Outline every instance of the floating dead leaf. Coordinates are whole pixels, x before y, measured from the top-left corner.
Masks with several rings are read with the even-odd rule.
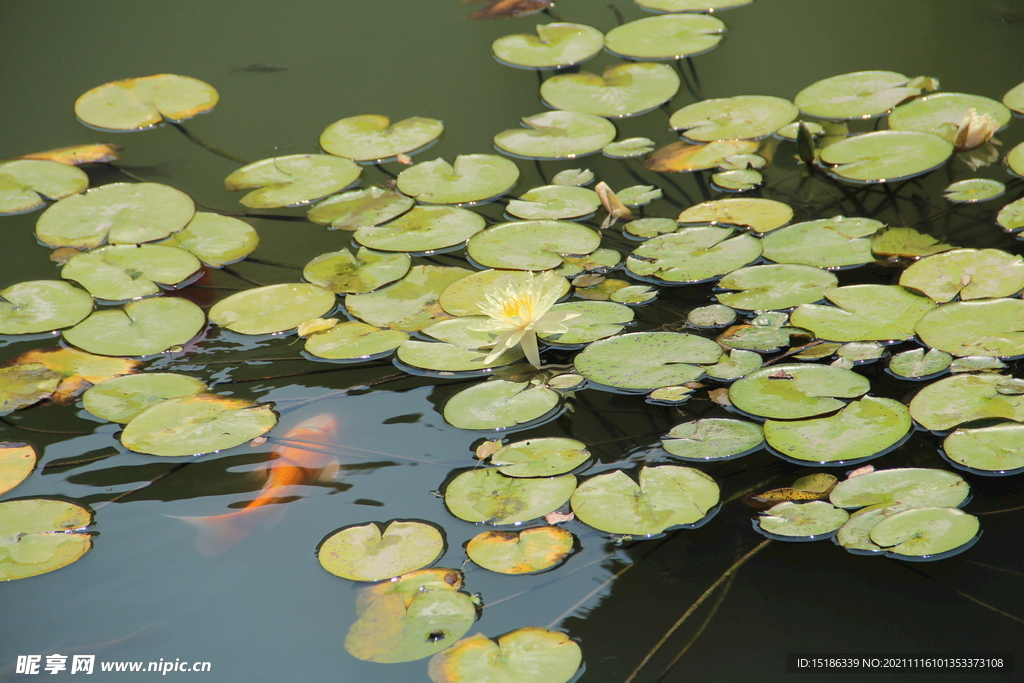
[[[553,4],[551,0],[490,0],[486,7],[468,16],[467,19],[491,19],[520,17],[525,16],[543,11]],[[459,4],[471,4],[481,0],[464,0]]]
[[[414,163],[412,158],[408,155],[404,153],[400,153],[396,155],[396,161],[401,164],[406,165],[411,165]]]
[[[726,406],[732,405],[728,395],[728,388],[717,388],[719,389],[709,390],[708,394],[711,401],[719,405]]]
[[[851,479],[855,477],[870,473],[875,471],[875,468],[871,465],[866,465],[859,468],[853,470],[848,473],[847,479]]]
[[[503,444],[501,440],[484,440],[476,449],[475,454],[475,458],[479,460],[485,460],[499,450],[500,450]]]
[[[783,502],[822,500],[826,499],[839,480],[836,476],[825,473],[818,473],[802,477],[793,483],[793,486],[775,489],[755,494],[749,494],[742,499],[745,505],[756,509],[766,509]]]
[[[49,257],[52,262],[62,265],[75,256],[83,252],[82,251],[70,247],[61,247],[52,251]]]
[[[119,152],[124,149],[123,145],[108,143],[94,143],[67,147],[23,155],[19,159],[40,160],[47,160],[68,165],[79,165],[91,163],[106,163],[120,159]]]
[[[571,521],[576,518],[574,512],[563,513],[555,511],[544,515],[543,519],[550,524],[556,524]]]
[[[586,274],[575,278],[571,281],[573,286],[582,288],[591,287],[601,283],[605,280],[605,276],[594,274]]]
[[[40,363],[50,369],[59,373],[65,377],[49,400],[62,404],[68,404],[74,401],[76,397],[90,387],[112,377],[135,373],[143,361],[118,357],[98,356],[72,348],[57,348],[53,349],[37,349],[26,352],[4,364],[13,365],[29,363]]]
[[[264,436],[260,436],[253,439],[249,442],[250,447],[257,447],[262,445],[268,441],[268,437]]]

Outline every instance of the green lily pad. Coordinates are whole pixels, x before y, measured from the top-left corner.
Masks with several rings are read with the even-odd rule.
[[[926,507],[957,507],[967,500],[971,489],[965,480],[956,473],[944,470],[924,468],[899,468],[876,471],[850,478],[836,485],[829,497],[833,505],[849,509],[867,506],[888,507],[895,509],[904,509]]]
[[[113,81],[89,90],[77,99],[74,106],[76,116],[86,125],[101,129],[120,131],[141,130],[154,127],[165,120],[174,122],[181,121],[212,110],[218,102],[219,96],[216,90],[209,84],[194,78],[172,74],[159,74],[150,76]]]
[[[935,431],[943,431],[964,423],[975,420],[997,418],[1007,419],[1024,423],[1024,396],[1005,394],[999,391],[1000,385],[1008,379],[1000,375],[982,374],[967,375],[956,375],[942,379],[926,386],[912,399],[909,405],[911,416],[925,428]]]
[[[590,184],[595,178],[593,172],[588,169],[566,169],[556,174],[552,179],[552,185],[575,186],[584,186]]]
[[[655,237],[642,244],[627,258],[626,267],[633,274],[644,277],[652,277],[669,283],[692,283],[706,281],[718,277],[750,263],[761,255],[761,241],[748,233],[732,237],[735,231],[731,228],[719,227],[694,227],[681,229],[676,232]]]
[[[977,537],[980,527],[978,518],[955,508],[943,507],[927,507],[900,511],[879,521],[871,530],[870,539],[892,557],[925,559],[930,556],[948,553],[967,544]]]
[[[430,252],[463,244],[473,235],[483,230],[486,224],[484,217],[470,210],[448,206],[418,206],[389,222],[376,226],[364,226],[357,229],[354,236],[357,242],[364,246],[382,251],[415,252]]]
[[[207,265],[217,268],[243,259],[255,250],[259,243],[259,235],[248,223],[233,217],[206,212],[196,212],[193,218],[182,231],[174,233],[159,244],[186,249]]]
[[[822,136],[826,132],[824,126],[816,122],[798,120],[784,126],[775,132],[778,137],[785,140],[796,141],[801,126],[805,126],[812,138],[817,138]]]
[[[518,287],[533,276],[528,272],[509,270],[487,270],[475,272],[448,285],[441,294],[438,302],[445,312],[453,316],[478,316],[482,313],[477,303],[486,303],[486,293],[494,291],[505,291],[511,284]],[[559,290],[558,300],[570,290],[569,282],[563,279],[556,283]]]
[[[594,191],[587,188],[556,185],[549,185],[534,188],[525,193],[517,200],[511,200],[505,210],[511,215],[525,220],[544,219],[554,220],[579,218],[593,214],[601,204],[600,199]]]
[[[754,0],[637,0],[637,4],[644,9],[657,12],[708,12],[724,10],[749,4]]]
[[[434,322],[451,317],[440,307],[439,300],[441,294],[447,287],[471,274],[467,269],[452,267],[430,266],[413,266],[402,280],[372,293],[347,295],[344,304],[351,314],[370,324],[380,328],[401,330],[409,332],[418,330]]]
[[[888,257],[917,258],[953,249],[953,245],[941,242],[936,238],[913,228],[903,227],[890,227],[875,233],[871,239],[871,249],[877,256]]]
[[[670,117],[669,124],[673,130],[680,130],[687,139],[696,142],[706,142],[739,139],[760,139],[772,134],[779,128],[794,120],[798,114],[797,108],[788,100],[776,97],[762,96],[739,96],[735,97],[706,100],[689,105],[677,111]]]
[[[574,277],[583,273],[603,274],[617,267],[622,259],[621,254],[615,250],[604,248],[600,248],[590,253],[582,256],[563,256],[563,264],[552,272],[565,277]]]
[[[841,342],[875,340],[881,341],[904,340],[914,335],[916,325],[935,307],[933,301],[899,286],[865,284],[826,289],[824,295],[834,306],[804,304],[794,310],[791,319],[792,324],[812,330],[818,338]]]
[[[284,283],[260,287],[235,293],[215,304],[209,311],[210,320],[235,332],[248,335],[269,334],[291,330],[307,320],[320,317],[335,307],[337,301],[335,294],[315,284],[299,283]]]
[[[88,389],[82,396],[83,408],[97,417],[119,423],[128,423],[146,409],[165,400],[204,393],[208,388],[202,380],[181,374],[152,372],[113,377]]]
[[[737,325],[729,328],[718,338],[719,343],[726,347],[733,349],[766,352],[774,351],[783,346],[790,345],[792,337],[801,337],[805,339],[794,344],[804,344],[813,339],[813,334],[809,331],[802,328],[787,326],[788,314],[780,312],[766,312],[753,320],[750,324]]]
[[[916,98],[895,108],[888,117],[889,129],[903,131],[915,131],[937,135],[948,141],[953,142],[956,132],[968,109],[974,109],[977,115],[987,114],[995,119],[1000,127],[1005,126],[1013,116],[1010,110],[995,100],[980,96],[960,93],[939,92]]]
[[[1006,187],[1003,183],[995,180],[982,178],[974,178],[958,181],[950,184],[944,191],[944,197],[949,201],[955,203],[975,203],[995,199],[1005,193]]]
[[[451,513],[461,519],[472,522],[484,522],[497,525],[517,524],[541,517],[559,508],[569,499],[576,487],[576,478],[571,475],[543,478],[519,478],[507,477],[494,468],[469,470],[455,477],[448,485],[444,493],[445,503]]]
[[[144,244],[140,245],[111,245],[72,257],[62,269],[61,275],[64,279],[76,281],[88,290],[96,298],[114,301],[134,299],[160,294],[166,288],[173,288],[196,275],[202,268],[201,262],[187,250],[172,246]]]
[[[608,533],[641,536],[657,535],[674,526],[694,524],[705,518],[720,501],[720,489],[711,477],[698,470],[687,467],[668,465],[642,468],[639,473],[639,484],[621,470],[592,477],[578,487],[572,496],[571,505],[578,519],[588,525]]]
[[[757,233],[764,234],[788,224],[793,216],[793,209],[786,204],[774,200],[755,198],[730,198],[705,202],[686,209],[677,218],[678,223],[685,223],[717,225],[727,225],[743,228],[748,228]]]
[[[430,370],[448,372],[478,371],[507,365],[524,359],[520,348],[509,349],[490,362],[486,362],[488,351],[480,349],[492,342],[492,334],[471,329],[473,325],[478,324],[486,318],[480,316],[469,316],[439,321],[422,328],[422,332],[443,343],[435,343],[412,340],[405,341],[398,349],[398,360],[415,367]]]
[[[686,402],[694,395],[695,389],[685,386],[672,386],[662,387],[651,392],[647,398],[647,402],[657,405],[679,405]]]
[[[615,118],[633,116],[652,110],[673,97],[678,90],[680,82],[676,71],[668,65],[648,62],[635,62],[607,66],[601,76],[584,70],[574,74],[556,75],[546,80],[541,87],[541,96],[552,108]]]
[[[714,341],[693,335],[669,332],[640,332],[613,337],[589,345],[575,359],[576,369],[591,381],[617,389],[648,392],[663,386],[680,385],[694,381],[704,373],[699,364],[716,363],[722,355],[721,349]]]
[[[500,430],[536,420],[550,413],[558,404],[559,398],[557,393],[544,387],[525,383],[500,380],[493,380],[472,386],[455,394],[444,407],[444,418],[453,426],[463,429],[486,430]]]
[[[929,346],[959,356],[982,355],[1000,357],[1015,357],[1024,353],[1024,301],[1017,299],[992,299],[979,301],[955,302],[942,305],[925,314],[917,324],[916,331],[921,340]]]
[[[652,171],[663,172],[691,172],[716,168],[728,158],[740,154],[748,154],[758,151],[759,142],[744,140],[727,140],[698,145],[680,141],[668,144],[650,155],[644,162],[645,167]]]
[[[886,355],[886,347],[882,344],[876,341],[855,341],[844,344],[836,350],[836,355],[840,358],[845,359],[857,364],[878,360]]]
[[[1024,468],[1024,424],[1013,422],[1006,422],[992,426],[972,429],[958,429],[947,436],[943,443],[944,454],[951,461],[972,469],[990,473],[1007,474],[1015,474]]]
[[[156,297],[128,303],[121,308],[97,311],[81,322],[63,332],[64,340],[89,353],[111,356],[142,356],[160,353],[171,347],[183,345],[195,337],[204,327],[207,318],[196,304],[182,298]]]
[[[43,574],[71,564],[82,557],[92,547],[92,535],[79,530],[92,524],[92,513],[85,508],[65,501],[42,499],[25,499],[0,502],[0,581],[14,580]]]
[[[129,421],[121,434],[121,442],[125,447],[137,452],[161,456],[180,456],[204,454],[238,446],[267,432],[277,423],[277,417],[267,404],[257,405],[245,399],[234,399],[212,394],[198,394],[165,400],[149,407]]]
[[[411,263],[410,257],[403,253],[390,253],[374,251],[361,246],[355,256],[347,249],[320,255],[307,263],[303,269],[303,278],[312,283],[337,294],[360,294],[367,293],[400,279],[408,273]]]
[[[934,349],[927,349],[919,348],[899,353],[892,358],[889,363],[889,370],[895,375],[909,379],[923,379],[944,371],[949,367],[953,359],[950,354]]]
[[[896,181],[926,173],[945,163],[954,150],[952,144],[936,135],[921,132],[888,130],[855,135],[823,148],[820,157],[822,162],[832,165],[831,172],[844,179],[868,183]]]
[[[22,408],[30,406],[52,395],[63,379],[62,375],[40,363],[23,363],[0,368],[0,416]]]
[[[760,355],[754,351],[734,348],[729,351],[729,355],[714,365],[705,367],[705,372],[710,378],[727,381],[738,379],[762,367],[763,361]]]
[[[615,125],[604,118],[591,114],[569,111],[549,111],[521,119],[525,128],[511,129],[500,132],[494,138],[494,144],[501,150],[513,155],[529,159],[567,159],[594,153],[600,150],[616,137]]]
[[[1024,114],[1024,83],[1020,83],[1009,90],[1002,99],[1003,104],[1010,109],[1020,114]]]
[[[998,213],[996,219],[996,223],[1002,227],[1005,231],[1015,233],[1024,229],[1024,197],[1002,207]]]
[[[469,241],[468,254],[475,261],[485,267],[537,271],[546,270],[557,267],[563,263],[562,255],[589,254],[600,246],[601,236],[595,231],[579,224],[561,221],[539,220],[504,223],[493,226],[473,236]]]
[[[556,69],[575,65],[588,60],[600,52],[604,46],[604,35],[598,30],[587,25],[563,22],[548,23],[536,26],[536,35],[522,34],[507,35],[494,41],[492,47],[493,55],[500,61],[518,67],[532,69]]]
[[[497,466],[502,474],[512,477],[545,477],[563,474],[571,471],[590,459],[591,455],[584,443],[568,438],[549,437],[530,439],[504,445],[489,458],[490,463]]]
[[[756,154],[735,154],[721,160],[718,167],[724,171],[737,171],[747,169],[760,169],[768,164],[768,160],[763,156]]]
[[[847,405],[834,415],[820,418],[790,421],[767,420],[764,425],[765,439],[771,447],[790,458],[805,462],[824,464],[835,464],[866,459],[882,454],[902,440],[913,427],[907,406],[891,399],[866,396]]]
[[[6,493],[28,478],[36,466],[38,458],[35,449],[27,443],[6,442],[0,442],[0,494]]]
[[[826,290],[835,286],[839,280],[829,271],[811,266],[786,264],[772,264],[746,267],[734,270],[719,281],[718,286],[724,289],[741,290],[736,292],[724,292],[717,294],[718,300],[725,305],[742,310],[780,310],[820,300]]]
[[[725,192],[744,192],[752,189],[762,183],[764,179],[762,174],[758,171],[754,170],[729,170],[716,173],[711,176],[712,184],[718,189]]]
[[[305,350],[315,356],[335,360],[352,360],[368,358],[393,351],[409,338],[408,333],[398,330],[383,330],[373,326],[357,322],[343,322],[325,331],[312,334],[306,339]]]
[[[356,581],[381,581],[426,567],[440,557],[445,545],[444,538],[436,526],[424,522],[392,520],[383,529],[375,523],[350,526],[332,533],[323,540],[317,550],[317,557],[322,567],[336,576]]]
[[[307,214],[309,220],[320,225],[326,225],[332,229],[355,230],[360,227],[377,225],[393,219],[403,214],[415,205],[415,200],[396,191],[375,186],[354,190],[331,196],[315,205]]]
[[[839,530],[835,537],[837,543],[851,552],[862,554],[876,554],[882,552],[881,548],[870,540],[870,530],[884,517],[894,514],[898,509],[874,506],[855,511]]]
[[[760,530],[769,534],[792,540],[815,540],[829,537],[847,522],[850,517],[849,513],[824,501],[812,501],[801,503],[787,501],[774,506],[761,514],[755,521]]]
[[[464,574],[459,570],[443,568],[432,568],[414,571],[395,577],[389,581],[378,582],[358,587],[355,598],[355,610],[357,615],[362,615],[375,600],[390,595],[399,595],[408,605],[418,594],[430,591],[445,591],[458,592],[464,585]]]
[[[397,182],[400,191],[425,203],[442,204],[471,204],[493,199],[510,191],[518,179],[519,170],[515,163],[500,156],[487,154],[459,155],[453,165],[441,158],[412,165],[399,174]]]
[[[776,262],[808,265],[824,268],[835,268],[866,264],[874,260],[869,237],[884,227],[883,223],[874,219],[837,216],[830,219],[823,219],[794,224],[772,232],[765,236],[763,241],[764,257]]]
[[[909,86],[909,79],[902,74],[886,71],[865,71],[844,74],[823,79],[800,91],[794,101],[799,110],[811,116],[827,119],[848,119],[871,118],[884,114],[901,102],[920,93],[922,88]]]
[[[1024,142],[1016,146],[1008,152],[1005,158],[1005,162],[1009,168],[1010,172],[1019,177],[1024,177]]]
[[[450,648],[434,656],[429,665],[428,672],[432,683],[454,683],[462,681],[477,683],[565,683],[575,676],[582,660],[582,653],[577,643],[566,634],[535,627],[519,628],[500,637],[496,643],[482,634],[476,634],[460,641]]]
[[[721,327],[730,324],[736,320],[737,314],[732,308],[721,304],[713,304],[693,309],[687,316],[687,322],[697,327],[711,328],[712,327]]]
[[[1024,257],[1012,255],[997,249],[956,249],[924,258],[912,264],[900,277],[901,285],[919,290],[937,302],[944,303],[959,297],[961,301],[1012,296],[1024,288]]]
[[[609,143],[604,146],[601,151],[605,156],[616,159],[622,159],[639,157],[648,154],[653,151],[656,145],[654,141],[645,137],[633,137]]]
[[[582,302],[570,302],[553,305],[551,312],[573,311],[581,314],[568,322],[566,332],[553,334],[545,333],[537,335],[546,342],[557,345],[574,345],[587,343],[613,336],[622,332],[624,326],[632,322],[634,318],[634,311],[626,306],[615,302],[586,301]]]
[[[968,356],[955,359],[950,364],[949,368],[951,373],[1001,371],[1006,368],[1006,364],[997,358],[989,356]],[[1002,391],[999,393],[1014,393],[1012,392]]]
[[[625,205],[631,207],[643,206],[662,197],[663,193],[660,189],[653,186],[645,185],[637,185],[625,188],[618,192],[618,199]]]
[[[378,115],[358,115],[345,118],[330,124],[320,135],[320,147],[330,154],[362,162],[378,162],[398,155],[411,153],[431,143],[441,135],[444,129],[443,123],[435,119],[422,117],[411,117],[391,124],[389,117]]]
[[[354,161],[325,154],[298,154],[264,159],[247,165],[231,173],[225,180],[225,189],[229,191],[256,188],[238,200],[244,205],[251,208],[273,208],[309,204],[317,200],[345,189],[357,181],[361,174],[361,168]]]
[[[470,540],[466,547],[467,554],[473,562],[484,568],[495,572],[514,575],[534,573],[546,570],[559,564],[571,553],[574,543],[573,533],[561,528],[552,526],[544,526],[517,531],[487,531],[479,534]]]
[[[0,334],[35,334],[73,326],[85,319],[93,310],[94,302],[87,292],[62,281],[39,280],[18,283],[0,291]]]
[[[10,215],[32,211],[45,205],[45,199],[56,200],[82,192],[89,187],[89,178],[80,168],[53,161],[21,159],[0,163],[0,215]]]
[[[177,189],[156,183],[114,183],[93,188],[83,194],[72,195],[57,202],[42,213],[36,224],[36,237],[42,242],[53,247],[95,248],[107,242],[111,244],[135,244],[159,240],[185,228],[194,216],[195,208],[190,197]]]
[[[667,452],[682,460],[696,462],[732,459],[749,453],[760,448],[764,443],[763,431],[760,425],[752,422],[733,419],[717,418],[708,418],[682,423],[672,428],[663,439],[662,446]]]
[[[848,404],[842,398],[852,399],[861,396],[869,390],[870,384],[866,378],[849,370],[814,364],[787,364],[766,367],[751,373],[731,385],[729,389],[729,397],[734,406],[748,413],[768,418],[786,420],[814,417],[843,408]]]
[[[643,18],[623,24],[609,31],[605,37],[605,47],[611,53],[630,59],[673,60],[707,52],[716,47],[721,40],[726,25],[720,20],[707,14],[670,14],[661,16]]]

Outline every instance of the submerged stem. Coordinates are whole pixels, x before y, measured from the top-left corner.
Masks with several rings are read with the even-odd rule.
[[[223,157],[234,162],[245,165],[252,163],[208,142],[200,138],[186,128],[181,123],[175,122],[168,122],[191,141],[213,153]]]

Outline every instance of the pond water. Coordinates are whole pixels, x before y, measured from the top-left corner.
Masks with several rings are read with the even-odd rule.
[[[391,665],[360,661],[344,651],[345,634],[355,620],[355,585],[320,568],[314,550],[333,529],[370,521],[420,518],[444,528],[447,547],[435,566],[461,568],[467,543],[482,527],[454,518],[435,494],[459,470],[473,466],[473,449],[488,433],[455,429],[440,414],[448,398],[480,379],[400,375],[389,358],[355,365],[303,359],[295,335],[249,337],[213,327],[192,352],[157,357],[148,368],[185,372],[234,397],[272,402],[282,418],[272,437],[311,417],[327,413],[337,419],[339,474],[268,514],[266,523],[214,557],[195,552],[196,530],[175,517],[216,516],[255,498],[270,446],[242,446],[188,461],[131,453],[118,444],[118,426],[96,420],[78,406],[40,405],[2,418],[0,440],[29,442],[41,453],[40,468],[1,500],[54,496],[96,509],[94,548],[79,561],[58,571],[0,585],[0,681],[32,680],[14,671],[18,655],[95,654],[100,661],[209,661],[208,681],[428,681],[426,660]],[[88,130],[75,120],[71,104],[84,91],[111,80],[162,73],[185,74],[211,83],[221,95],[216,111],[186,123],[192,133],[245,159],[314,152],[325,125],[351,115],[428,116],[445,121],[444,137],[415,161],[493,151],[493,135],[542,110],[536,74],[497,63],[489,51],[493,39],[551,20],[544,14],[504,21],[466,21],[470,8],[448,0],[405,2],[220,2],[130,3],[101,1],[2,3],[0,158],[99,140],[126,145],[119,166],[142,179],[175,186],[207,207],[238,212],[237,195],[223,191],[223,179],[239,165],[195,146],[171,126],[123,135]],[[1020,662],[1024,632],[1021,480],[965,474],[974,495],[966,510],[981,517],[983,536],[967,553],[935,563],[915,564],[849,553],[830,543],[771,543],[753,557],[670,638],[636,681],[788,681],[786,653],[1015,653]],[[944,90],[999,98],[1024,78],[1024,10],[1015,0],[861,0],[845,3],[810,0],[760,0],[720,15],[729,31],[717,49],[692,59],[703,98],[756,94],[790,98],[815,80],[873,68],[938,77]],[[471,632],[495,637],[529,625],[562,630],[581,643],[582,681],[623,682],[686,610],[738,560],[765,540],[751,529],[752,511],[732,498],[706,526],[616,546],[603,532],[569,521],[579,547],[562,567],[533,576],[505,576],[466,564],[466,591],[480,594],[485,605]],[[779,143],[759,196],[789,203],[797,221],[844,215],[870,216],[891,225],[912,225],[959,245],[1021,252],[1020,243],[993,223],[996,210],[1022,193],[1001,162],[971,173],[959,160],[909,183],[844,193],[830,182],[805,176],[789,143]],[[669,460],[657,446],[670,427],[700,417],[731,416],[702,392],[679,407],[651,405],[643,397],[587,389],[565,396],[566,412],[539,426],[502,432],[509,439],[567,435],[585,442],[597,461],[585,476]],[[706,188],[706,174],[662,175],[599,155],[544,163],[516,160],[522,174],[512,196],[544,183],[560,170],[587,167],[616,190],[641,182],[662,188],[667,198],[644,207],[644,215],[674,218],[683,207],[725,195]],[[322,253],[349,246],[351,234],[297,221],[249,218],[262,240],[252,259],[230,266],[242,279],[263,284],[300,281],[300,266]],[[715,478],[727,500],[742,492],[783,486],[816,468],[787,463],[763,450],[737,460],[695,466]],[[33,233],[37,213],[0,218],[3,241],[0,287],[59,275]],[[657,329],[712,301],[713,287],[705,285],[661,289],[655,304],[636,308],[636,331]],[[948,212],[941,190],[951,181],[976,175],[1010,183],[1007,197]],[[937,453],[938,437],[918,430],[900,447],[872,463],[876,467],[950,467]],[[661,146],[676,139],[661,109],[616,122],[619,139],[645,135]],[[562,17],[609,32],[619,21],[607,3],[565,0],[556,9]],[[858,367],[878,396],[908,401],[918,385],[886,375],[883,362]],[[839,273],[841,283],[894,284],[900,271],[881,263]],[[0,337],[0,360],[59,344],[59,336]],[[865,675],[829,673],[829,680],[907,681],[917,673],[877,672]],[[249,284],[219,271],[211,279],[217,298]],[[1016,119],[999,136],[1006,151],[1024,139],[1024,126]],[[127,180],[116,169],[89,168],[92,186]],[[612,228],[603,245],[627,253],[637,246]],[[1012,680],[1011,674],[956,673],[957,681]],[[145,680],[155,674],[97,673],[94,681]],[[501,222],[502,204],[479,206],[488,223]],[[628,21],[648,15],[622,1],[614,7]],[[435,257],[434,264],[465,265],[463,251]],[[547,362],[571,363],[575,351],[548,351]],[[362,186],[383,182],[386,174],[366,166]],[[602,53],[586,69],[597,70],[619,59]],[[671,110],[695,100],[682,88]],[[266,212],[304,217],[302,208]]]

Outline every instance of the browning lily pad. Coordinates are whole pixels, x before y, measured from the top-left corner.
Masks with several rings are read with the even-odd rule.
[[[943,243],[933,236],[908,227],[890,227],[875,233],[871,239],[871,248],[876,255],[887,257],[917,258],[949,250],[955,248],[952,244]]]
[[[410,257],[403,253],[387,253],[361,247],[354,257],[348,249],[319,255],[303,267],[303,278],[314,284],[337,294],[360,294],[370,292],[386,284],[399,280],[408,273],[411,263]]]
[[[604,35],[598,30],[587,25],[563,22],[536,25],[536,35],[522,34],[507,35],[494,41],[492,47],[493,55],[500,61],[518,67],[532,69],[554,69],[567,67],[587,61],[601,51],[604,45]]]
[[[652,110],[673,97],[678,90],[680,82],[676,71],[668,65],[649,62],[630,62],[606,67],[602,76],[584,70],[578,73],[558,75],[545,80],[540,89],[542,97],[552,108],[616,118],[632,116]]]
[[[616,127],[605,118],[591,114],[569,111],[550,111],[522,118],[523,128],[505,130],[495,136],[494,143],[499,149],[513,155],[529,159],[568,159],[598,152],[616,137]]]
[[[64,378],[52,397],[55,401],[66,403],[90,387],[113,377],[139,372],[142,361],[128,358],[99,356],[70,347],[38,349],[23,353],[13,360],[14,364],[39,363],[58,373]]]
[[[82,396],[83,408],[97,417],[119,423],[128,423],[147,408],[168,399],[205,393],[208,388],[202,380],[181,374],[171,373],[148,372],[117,377],[106,380],[88,389]]]
[[[85,173],[76,167],[52,161],[38,160],[14,160],[0,163],[0,215],[11,215],[32,211],[45,205],[45,199],[56,200],[82,192],[89,187],[89,178]]]
[[[700,462],[732,459],[745,455],[761,448],[765,442],[762,427],[755,423],[741,420],[721,418],[707,418],[683,423],[673,427],[663,439],[662,447],[673,456],[682,460],[692,462]]]
[[[22,408],[30,406],[52,395],[59,385],[62,379],[60,374],[39,363],[23,363],[0,368],[0,416]]]
[[[92,513],[85,508],[65,501],[42,499],[25,499],[0,502],[0,581],[8,581],[43,574],[71,564],[82,557],[92,547],[92,535],[82,530],[92,523]]]
[[[687,106],[677,111],[670,117],[669,124],[673,130],[681,130],[687,139],[696,142],[709,142],[723,140],[748,139],[755,140],[768,136],[797,117],[799,111],[790,101],[776,97],[750,95],[701,101]]]
[[[400,191],[425,203],[440,204],[473,204],[489,200],[505,194],[513,188],[519,176],[519,170],[515,163],[500,156],[487,154],[459,155],[453,165],[441,158],[412,165],[399,174],[397,182]]]
[[[251,208],[271,208],[304,205],[345,189],[357,181],[361,174],[361,168],[351,160],[325,154],[298,154],[264,159],[247,165],[231,173],[225,180],[225,190],[230,191],[256,188],[238,200],[244,205]]]
[[[76,116],[86,125],[101,129],[120,131],[141,130],[154,127],[165,120],[174,122],[181,121],[212,110],[218,102],[219,96],[216,90],[209,84],[194,78],[172,74],[159,74],[150,76],[113,81],[89,90],[77,99],[74,106]]]
[[[354,190],[331,196],[315,205],[307,214],[308,219],[315,223],[328,226],[332,229],[354,230],[360,227],[377,225],[393,219],[403,214],[415,205],[415,200],[396,191],[375,186]]]
[[[72,257],[62,269],[61,275],[64,279],[76,281],[88,290],[96,298],[114,301],[134,299],[160,294],[166,288],[173,288],[194,277],[202,268],[201,262],[187,250],[172,246],[144,244],[140,245],[111,245]]]
[[[630,59],[673,60],[706,52],[718,46],[726,25],[712,15],[698,14],[672,14],[644,18],[623,24],[609,31],[605,37],[605,47],[609,52]]]
[[[238,292],[220,301],[211,308],[209,314],[210,320],[235,332],[252,335],[277,333],[293,329],[304,321],[320,317],[335,307],[337,301],[335,294],[315,284],[295,283],[281,283]]]
[[[424,522],[392,520],[382,529],[376,522],[346,527],[327,536],[317,548],[317,557],[324,569],[337,576],[356,581],[381,581],[423,568],[433,563],[442,553],[445,543],[441,532],[436,526]]]
[[[319,142],[321,147],[330,154],[362,162],[378,162],[402,154],[410,154],[434,141],[442,134],[444,127],[440,120],[422,117],[412,117],[391,124],[389,117],[378,115],[359,115],[345,118],[330,124],[321,134]]]
[[[461,519],[472,522],[483,522],[496,525],[517,524],[541,517],[561,507],[570,497],[576,486],[576,478],[571,475],[543,478],[519,478],[507,477],[494,468],[469,470],[455,477],[448,485],[444,493],[445,503],[451,513]]]
[[[481,634],[476,634],[435,655],[430,661],[428,673],[432,683],[456,683],[462,681],[477,683],[566,683],[576,675],[583,657],[579,645],[566,634],[535,627],[519,628],[498,638],[497,643]]]
[[[36,450],[28,444],[5,441],[0,443],[0,495],[8,492],[27,478],[35,468],[37,461]]]
[[[486,531],[472,538],[465,547],[468,557],[479,566],[494,572],[517,575],[535,573],[549,569],[561,563],[571,553],[575,539],[572,533],[559,527],[551,526],[543,526],[517,531]]]
[[[65,282],[45,280],[18,283],[0,291],[0,334],[31,334],[65,328],[78,324],[92,312],[94,303],[88,293]]]
[[[650,170],[660,172],[689,172],[716,168],[725,159],[734,155],[752,153],[758,151],[759,143],[745,140],[727,140],[698,145],[683,141],[670,143],[651,154],[644,162],[645,167]]]
[[[557,407],[559,400],[558,394],[544,387],[526,383],[501,380],[493,380],[472,386],[457,393],[446,404],[443,411],[446,421],[460,429],[499,430],[534,421],[549,414]]]
[[[160,353],[171,347],[183,345],[195,337],[204,327],[206,318],[201,309],[190,301],[181,298],[157,297],[128,303],[122,308],[97,311],[81,322],[62,333],[66,341],[90,353],[112,356],[142,356]]]
[[[712,340],[688,334],[668,332],[643,332],[617,336],[590,344],[574,359],[577,370],[591,381],[616,389],[647,392],[663,386],[680,385],[696,380],[704,373],[699,364],[716,363],[722,355],[721,348]]]

